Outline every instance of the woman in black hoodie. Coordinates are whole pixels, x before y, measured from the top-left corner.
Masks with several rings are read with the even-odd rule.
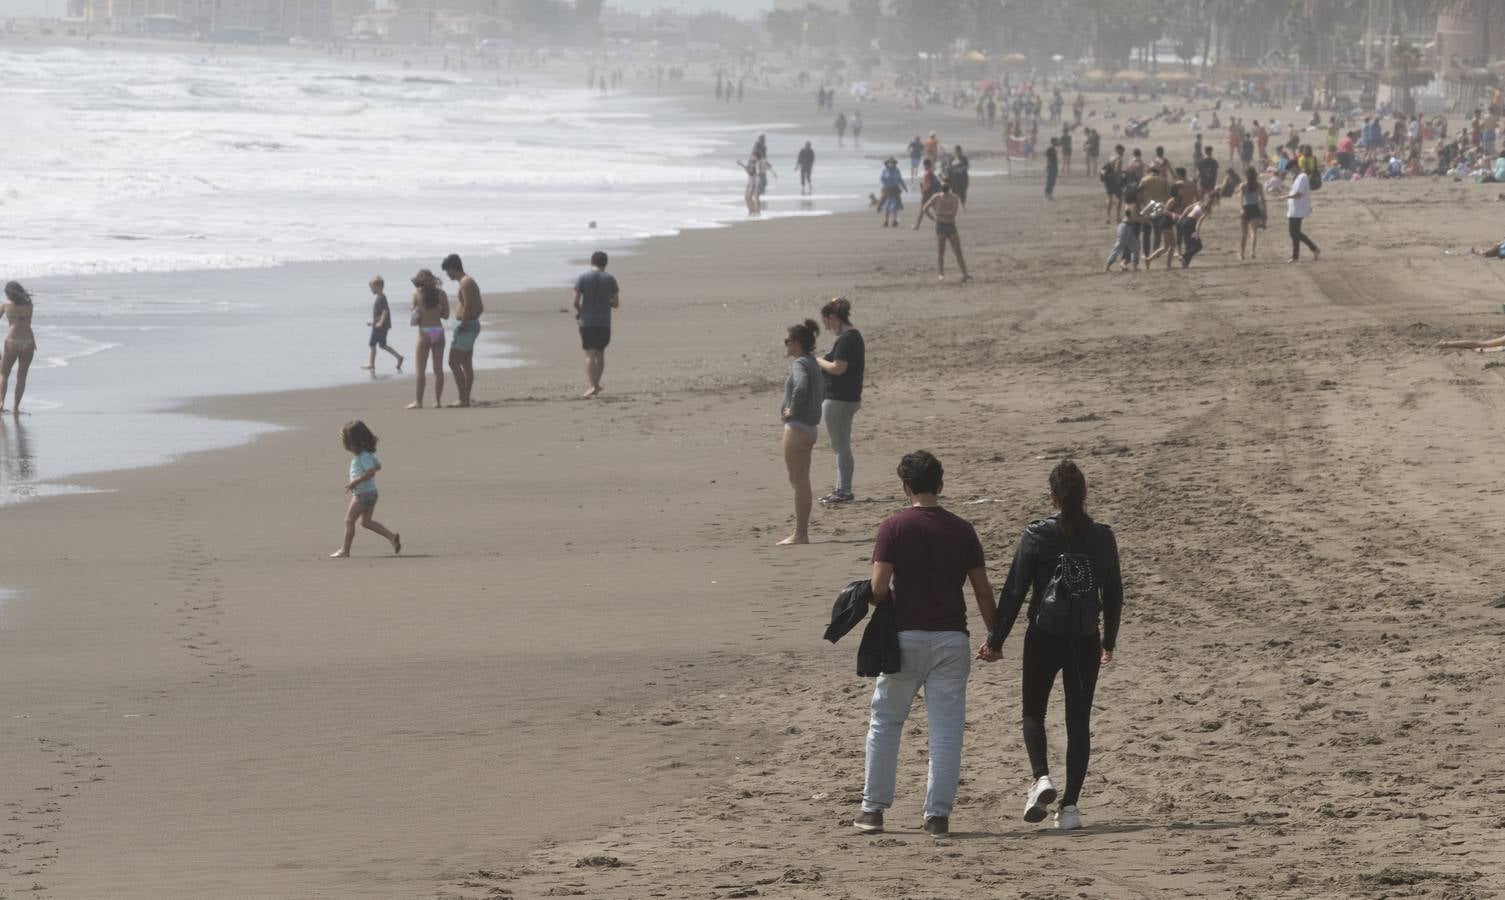
[[[1034,775],[1024,814],[1025,821],[1042,822],[1058,792],[1049,775],[1044,721],[1048,699],[1058,672],[1063,675],[1067,730],[1067,781],[1055,818],[1057,829],[1069,830],[1083,827],[1077,806],[1090,755],[1090,715],[1099,669],[1112,660],[1122,609],[1122,589],[1118,551],[1112,528],[1094,522],[1085,510],[1087,480],[1073,461],[1059,463],[1049,477],[1051,499],[1059,511],[1056,516],[1029,524],[1019,540],[1012,566],[999,598],[998,611],[985,644],[978,650],[978,658],[989,662],[998,659],[1027,593],[1031,593],[1023,652],[1023,736]]]

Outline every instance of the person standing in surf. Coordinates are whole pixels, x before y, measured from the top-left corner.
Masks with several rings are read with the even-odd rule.
[[[456,407],[470,407],[474,380],[473,357],[474,346],[481,330],[479,319],[484,310],[481,293],[475,280],[464,272],[460,257],[456,254],[451,254],[442,261],[442,269],[450,279],[458,283],[457,299],[458,308],[449,357],[449,365],[455,379],[459,396]]]
[[[0,409],[2,411],[12,370],[19,363],[14,397],[11,409],[13,415],[19,416],[30,366],[34,358],[37,345],[32,327],[33,305],[31,295],[17,282],[13,281],[6,284],[4,290],[5,301],[0,304],[0,313],[7,321],[8,329],[3,348],[3,356],[0,360]]]
[[[801,195],[813,193],[813,184],[812,175],[815,162],[815,153],[811,142],[807,141],[797,155],[796,164],[800,177]]]

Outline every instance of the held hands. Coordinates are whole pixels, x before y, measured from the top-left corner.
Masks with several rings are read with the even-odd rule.
[[[1103,649],[1101,652],[1101,656],[1100,661],[1102,666],[1106,666],[1110,664],[1113,658],[1113,651]]]
[[[979,647],[976,655],[976,659],[987,662],[992,662],[1001,659],[1001,652],[992,650],[985,640]]]

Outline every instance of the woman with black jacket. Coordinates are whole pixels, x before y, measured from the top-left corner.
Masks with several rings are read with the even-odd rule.
[[[1110,527],[1094,522],[1085,510],[1087,481],[1075,463],[1068,460],[1057,465],[1049,477],[1050,496],[1059,514],[1030,524],[1022,533],[989,636],[976,655],[984,661],[998,660],[1027,593],[1031,593],[1023,652],[1023,736],[1034,775],[1023,818],[1029,822],[1042,822],[1058,792],[1050,778],[1044,722],[1048,699],[1058,672],[1063,676],[1067,731],[1067,781],[1055,818],[1055,826],[1063,831],[1082,827],[1077,805],[1090,757],[1090,714],[1100,667],[1111,662],[1122,612],[1122,587],[1117,542]]]

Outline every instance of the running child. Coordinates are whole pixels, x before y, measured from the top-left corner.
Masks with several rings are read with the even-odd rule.
[[[367,529],[385,537],[392,545],[394,553],[401,554],[401,537],[372,518],[378,499],[378,492],[375,477],[382,467],[375,455],[378,439],[361,420],[351,420],[343,426],[340,433],[343,446],[353,455],[349,468],[349,478],[345,490],[352,495],[345,518],[342,548],[331,554],[330,558],[348,558],[353,540],[357,519]]]
[[[375,297],[371,320],[367,324],[371,329],[369,344],[370,350],[368,364],[361,368],[374,371],[377,347],[382,349],[397,358],[396,370],[401,373],[404,357],[387,344],[387,336],[391,327],[391,318],[389,305],[384,293],[384,279],[380,276],[375,276],[369,283],[369,289]]]

